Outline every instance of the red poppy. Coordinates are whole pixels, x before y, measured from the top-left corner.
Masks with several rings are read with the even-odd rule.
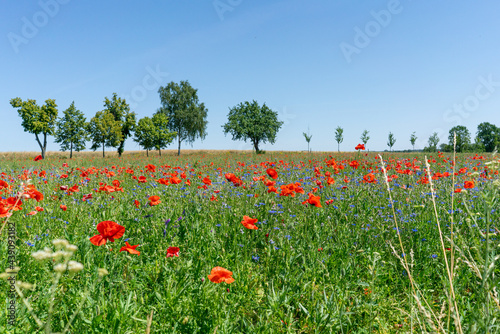
[[[152,165],[153,164],[149,164],[144,167],[150,172],[155,172],[156,170],[156,166]]]
[[[120,252],[125,251],[129,252],[131,254],[135,254],[140,255],[140,252],[135,249],[140,245],[130,245],[127,241],[125,242],[126,246],[121,247]]]
[[[84,201],[89,200],[87,199],[92,199],[92,193],[91,193],[84,195],[82,199]]]
[[[36,205],[35,210],[39,212],[43,211],[45,210],[41,207],[37,206]]]
[[[303,204],[308,203],[312,205],[317,207],[322,208],[320,196],[316,196],[311,193],[308,193],[309,198],[307,199],[309,200],[304,201]]]
[[[94,236],[90,238],[91,243],[97,246],[100,246],[106,244],[107,240],[114,242],[114,240],[122,237],[125,231],[125,227],[122,226],[113,221],[104,221],[97,224],[97,229],[100,234]]]
[[[35,157],[34,160],[34,161],[38,161],[43,159],[41,155],[39,155]]]
[[[146,183],[146,177],[144,176],[139,176],[138,178],[138,182],[141,183]]]
[[[454,193],[461,193],[462,189],[460,188],[458,188],[454,190]]]
[[[266,171],[269,176],[274,179],[277,179],[278,175],[277,171],[271,168],[268,168]]]
[[[364,144],[359,144],[354,148],[357,150],[365,150],[365,148]]]
[[[201,181],[206,185],[211,185],[212,183],[208,176],[206,177]]]
[[[244,216],[243,219],[244,220],[240,223],[248,229],[252,229],[256,230],[259,228],[254,224],[257,223],[258,219],[254,219],[249,217],[250,216]]]
[[[474,181],[465,181],[464,184],[464,188],[466,189],[470,189],[474,188],[475,184]]]
[[[180,249],[177,247],[170,247],[167,249],[167,253],[166,257],[169,258],[167,257],[172,257],[176,256],[176,257],[180,256],[178,254]]]
[[[170,183],[173,184],[178,184],[183,181],[176,176],[174,176],[170,178]]]
[[[60,208],[61,210],[66,211],[67,210],[67,206],[66,205],[62,205],[61,203]]]
[[[217,266],[219,267],[215,267],[211,270],[211,274],[207,276],[209,280],[214,283],[218,283],[225,282],[229,284],[235,281],[232,277],[232,272],[224,268]]]
[[[376,183],[377,181],[373,173],[370,173],[364,176],[363,177],[364,182],[369,183]]]
[[[141,203],[137,200],[134,200],[134,205],[138,208],[140,204]]]
[[[149,203],[150,206],[154,206],[159,204],[161,203],[160,198],[161,197],[154,195],[156,196],[151,196],[148,198],[150,202]]]

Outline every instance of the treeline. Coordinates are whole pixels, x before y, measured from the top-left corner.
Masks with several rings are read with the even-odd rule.
[[[474,141],[472,141],[471,134],[467,128],[467,127],[460,125],[450,129],[447,143],[441,143],[439,146],[439,150],[443,152],[453,152],[455,147],[456,152],[492,152],[496,150],[500,143],[500,128],[495,125],[488,122],[483,122],[478,125]],[[438,151],[439,138],[437,133],[433,133],[428,140],[428,146],[424,148],[424,151]]]

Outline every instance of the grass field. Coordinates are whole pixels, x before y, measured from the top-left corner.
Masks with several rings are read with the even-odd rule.
[[[221,151],[191,152],[178,157],[168,150],[160,157],[153,151],[147,159],[143,151],[128,153],[120,158],[111,152],[104,160],[97,154],[77,154],[75,158],[49,153],[46,160],[32,161],[37,154],[0,153],[1,221],[7,222],[0,236],[1,272],[8,268],[9,236],[15,241],[16,288],[24,297],[17,296],[15,326],[9,326],[9,281],[0,282],[0,331],[22,333],[51,332],[94,333],[401,333],[415,332],[470,333],[498,332],[499,303],[496,287],[498,283],[498,184],[497,159],[488,155],[458,155],[453,165],[453,155],[436,153],[429,157],[430,179],[423,154],[382,154],[388,178],[376,153],[317,153],[269,152],[263,155]],[[214,272],[215,267],[222,267],[233,273]],[[15,239],[9,231],[9,224],[15,224]]]

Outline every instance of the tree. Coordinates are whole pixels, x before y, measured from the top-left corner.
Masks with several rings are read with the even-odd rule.
[[[178,147],[178,155],[180,155],[181,142],[186,141],[192,144],[197,137],[203,139],[206,137],[207,115],[207,110],[204,105],[198,101],[197,89],[192,88],[188,81],[181,81],[180,84],[170,82],[166,87],[160,87],[158,91],[160,96],[162,107],[158,109],[158,113],[164,113],[168,118],[168,129],[177,133]]]
[[[40,107],[36,104],[36,100],[29,99],[25,101],[23,101],[18,97],[11,99],[10,103],[14,108],[18,108],[18,113],[22,120],[22,125],[25,132],[34,134],[41,151],[42,158],[45,158],[45,156],[47,145],[47,135],[54,135],[58,112],[55,100],[51,99],[47,99],[44,105]],[[39,135],[43,135],[43,145],[40,139]]]
[[[369,131],[365,130],[364,130],[360,138],[364,145],[366,146],[367,143],[370,138],[369,135],[368,137]]]
[[[251,141],[257,154],[262,153],[259,148],[259,144],[269,142],[274,145],[277,133],[283,124],[278,118],[278,113],[267,107],[265,103],[261,107],[254,99],[251,103],[247,101],[231,108],[228,115],[228,122],[222,126],[225,135],[231,134],[233,140],[238,140]]]
[[[492,124],[487,122],[483,122],[478,125],[477,130],[476,137],[476,141],[480,142],[484,148],[485,152],[494,152],[495,148],[499,146],[500,140],[500,128]]]
[[[113,97],[110,101],[106,96],[104,102],[105,110],[113,115],[115,121],[118,122],[122,136],[118,145],[113,146],[118,146],[117,151],[120,157],[123,152],[125,140],[131,135],[134,129],[136,122],[136,114],[130,111],[130,108],[125,99],[118,98],[116,93],[113,93]]]
[[[87,128],[89,135],[91,139],[92,143],[91,149],[94,151],[102,145],[103,153],[103,157],[105,157],[105,147],[115,147],[119,145],[122,141],[123,137],[122,132],[122,128],[119,122],[115,120],[114,115],[106,110],[104,110],[96,113],[96,114],[90,121]]]
[[[392,132],[389,132],[387,145],[389,146],[391,152],[392,152],[392,148],[394,145],[396,141],[396,140]]]
[[[415,132],[414,132],[411,134],[410,141],[413,148],[414,151],[414,146],[417,139],[417,135],[416,137]]]
[[[149,156],[149,150],[152,150],[154,147],[153,141],[155,129],[154,130],[154,125],[151,118],[145,117],[139,120],[135,129],[134,135],[134,139],[141,147],[147,151],[147,156]]]
[[[470,134],[467,128],[464,126],[459,125],[452,128],[449,132],[449,145],[452,149],[454,146],[454,133],[456,133],[456,144],[455,146],[456,152],[464,152],[468,150],[470,145],[471,140],[470,139]]]
[[[428,151],[433,152],[437,151],[437,147],[439,143],[439,137],[437,132],[435,132],[429,137],[428,142]]]
[[[343,127],[342,129],[339,125],[336,129],[335,136],[335,140],[337,141],[338,145],[338,153],[339,151],[340,142],[341,144],[343,141]]]
[[[160,157],[161,155],[161,149],[164,148],[171,143],[176,135],[176,133],[170,132],[168,128],[168,118],[162,113],[156,113],[152,118],[146,117],[140,119],[135,129],[135,136],[134,140],[142,147],[147,150],[147,157],[150,149],[157,149],[159,152]]]
[[[57,125],[57,129],[55,133],[55,142],[60,144],[61,147],[61,151],[65,151],[70,150],[70,160],[72,157],[73,150],[78,152],[85,149],[85,143],[88,138],[88,134],[86,130],[87,125],[85,116],[80,110],[76,109],[73,101],[68,109],[63,112],[63,117],[58,120]]]
[[[309,148],[310,141],[312,137],[313,136],[309,133],[309,129],[308,128],[308,133],[303,132],[303,135],[308,145],[308,152],[310,151]]]

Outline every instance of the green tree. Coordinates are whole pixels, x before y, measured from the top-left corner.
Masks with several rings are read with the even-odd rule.
[[[464,126],[459,125],[452,128],[449,132],[449,145],[452,149],[454,146],[454,133],[456,133],[456,152],[464,152],[468,150],[471,142],[470,135],[470,133],[466,127]]]
[[[308,131],[308,133],[303,132],[303,135],[308,145],[308,152],[310,151],[309,149],[309,145],[312,138],[312,136],[309,132],[309,128]]]
[[[433,152],[437,151],[437,147],[439,143],[439,137],[437,132],[435,132],[429,137],[428,142],[428,147],[427,151],[432,152]]]
[[[251,103],[247,101],[231,108],[228,115],[228,122],[222,126],[225,135],[231,134],[233,140],[238,140],[251,141],[257,154],[260,154],[259,144],[269,142],[273,145],[276,139],[276,135],[284,122],[278,121],[278,113],[272,110],[264,103],[261,108],[254,99]]]
[[[410,142],[412,146],[412,147],[414,151],[414,146],[417,139],[418,139],[414,131],[411,135],[410,140]]]
[[[206,137],[207,117],[207,110],[203,103],[198,102],[197,89],[192,88],[188,81],[181,81],[180,84],[170,82],[166,87],[160,87],[158,91],[160,96],[162,107],[158,109],[158,113],[164,113],[168,118],[168,129],[177,134],[178,146],[178,155],[180,155],[181,142],[186,141],[192,144],[197,137],[203,139]]]
[[[55,133],[55,142],[60,144],[61,148],[61,151],[65,151],[70,150],[70,160],[72,157],[73,150],[78,152],[85,149],[85,143],[88,138],[88,134],[86,130],[87,126],[85,115],[80,110],[76,109],[73,101],[68,109],[63,112],[63,117],[60,118],[57,123],[57,129]]]
[[[116,121],[113,114],[105,110],[104,110],[96,113],[96,114],[90,121],[87,127],[92,143],[91,149],[94,151],[102,145],[103,153],[103,157],[105,157],[105,147],[115,147],[119,145],[123,138],[122,132],[122,128],[120,122]]]
[[[368,137],[369,132],[368,130],[364,130],[360,138],[364,145],[366,146],[367,143],[370,138],[369,135]]]
[[[338,153],[339,151],[340,143],[344,142],[343,141],[343,127],[342,129],[339,125],[336,129],[335,134],[335,139],[338,144]]]
[[[394,145],[396,141],[396,140],[392,132],[389,132],[387,145],[389,146],[391,152],[392,152],[392,148]]]
[[[115,121],[118,122],[120,129],[122,135],[120,141],[116,146],[118,146],[117,151],[120,157],[124,150],[124,144],[126,139],[131,136],[135,126],[136,122],[136,114],[130,111],[130,108],[125,99],[119,98],[116,93],[113,93],[113,96],[111,100],[105,97],[104,104],[105,109],[103,110],[110,112],[113,116]]]
[[[149,156],[149,150],[153,150],[154,146],[153,142],[155,129],[154,130],[154,125],[152,119],[148,117],[144,117],[139,120],[135,129],[134,134],[134,139],[141,147],[147,151],[147,156]]]
[[[23,102],[20,97],[10,99],[10,103],[14,108],[18,108],[18,113],[22,120],[22,125],[25,132],[34,134],[41,151],[42,158],[45,158],[45,156],[47,145],[47,135],[54,135],[58,112],[55,100],[51,99],[47,99],[44,105],[40,107],[36,104],[36,100],[29,99]],[[43,145],[40,139],[39,135],[43,135]]]
[[[485,152],[494,152],[495,148],[499,146],[500,140],[500,128],[488,122],[483,122],[478,125],[477,130],[476,137],[476,141],[480,142],[484,148]]]
[[[168,118],[162,113],[156,113],[152,118],[146,117],[140,119],[135,129],[134,140],[142,147],[147,150],[147,156],[149,156],[149,150],[156,149],[159,151],[159,155],[161,156],[161,149],[165,147],[172,142],[177,133],[171,132],[168,128]]]

